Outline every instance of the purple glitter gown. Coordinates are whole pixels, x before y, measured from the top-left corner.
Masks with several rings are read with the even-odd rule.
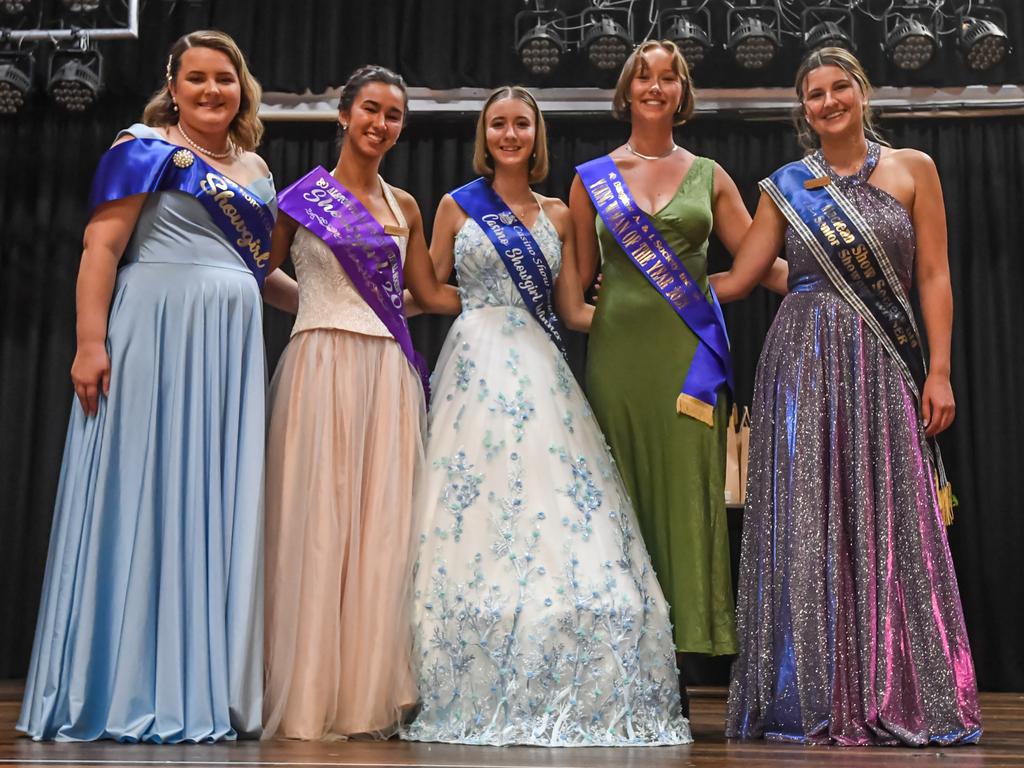
[[[791,227],[786,235],[790,290],[765,341],[756,376],[737,613],[740,648],[729,691],[726,736],[848,745],[974,743],[982,735],[975,676],[954,570],[938,505],[916,400],[882,345],[833,287]],[[881,151],[872,142],[864,167],[852,177],[831,176],[876,232],[904,286],[911,285],[916,236],[908,213],[894,198],[867,182]]]

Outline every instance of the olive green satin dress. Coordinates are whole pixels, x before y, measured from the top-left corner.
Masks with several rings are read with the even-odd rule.
[[[588,395],[635,507],[648,551],[671,609],[677,650],[717,655],[737,652],[724,494],[726,398],[724,389],[719,392],[713,427],[675,412],[675,403],[699,342],[694,334],[630,260],[598,216],[596,223],[601,255],[602,289],[590,334],[587,370]],[[712,227],[713,161],[698,157],[672,199],[651,218],[697,284],[707,290],[707,246]]]

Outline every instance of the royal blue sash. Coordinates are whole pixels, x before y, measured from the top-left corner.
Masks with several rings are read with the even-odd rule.
[[[137,194],[176,190],[193,196],[199,201],[262,287],[270,254],[270,241],[274,223],[274,213],[269,207],[245,189],[210,166],[190,150],[159,139],[137,138],[111,147],[102,157],[94,177],[90,199],[90,216],[100,204]]]
[[[548,333],[552,340],[564,354],[565,350],[561,324],[552,305],[554,278],[550,267],[539,245],[530,232],[484,178],[479,178],[449,193],[455,201],[489,238],[532,315]]]
[[[318,166],[278,195],[278,205],[281,210],[324,242],[335,256],[359,294],[392,335],[421,379],[425,395],[429,401],[429,372],[424,360],[414,349],[404,309],[404,277],[400,249],[393,239],[359,200],[322,167]]]
[[[727,332],[719,303],[711,288],[709,301],[647,215],[636,203],[617,167],[608,155],[577,166],[577,171],[599,215],[622,249],[650,283],[697,337],[698,346],[676,404],[677,412],[693,417],[711,426],[719,387],[726,386],[732,390],[733,379]]]
[[[927,372],[921,339],[908,296],[875,232],[853,204],[837,185],[831,183],[828,169],[813,155],[782,167],[758,185],[772,199],[795,232],[815,257],[822,270],[839,294],[855,310],[885,349],[919,402]],[[937,442],[932,440],[931,450],[944,517],[951,519],[953,503]]]

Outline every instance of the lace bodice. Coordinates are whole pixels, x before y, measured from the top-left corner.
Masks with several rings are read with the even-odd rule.
[[[496,306],[512,306],[525,308],[525,304],[504,263],[488,237],[474,220],[468,218],[456,235],[454,247],[454,259],[463,311]],[[553,278],[557,278],[561,263],[561,242],[554,226],[542,208],[539,217],[530,230],[550,266]]]
[[[290,253],[296,271],[299,293],[299,307],[291,335],[315,328],[339,329],[372,336],[392,337],[375,312],[364,302],[335,256],[323,241],[304,227],[300,227],[296,233]],[[387,203],[401,228],[409,226],[390,188],[381,178],[382,189]],[[399,247],[404,264],[408,237],[394,237]]]

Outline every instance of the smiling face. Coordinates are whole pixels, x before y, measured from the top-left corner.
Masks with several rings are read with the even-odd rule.
[[[195,129],[209,133],[226,132],[240,109],[241,89],[238,73],[230,59],[224,52],[205,47],[197,46],[183,51],[176,78],[167,86],[178,107],[180,118],[185,124]]]
[[[686,85],[674,66],[674,56],[662,47],[653,47],[641,54],[641,61],[629,85],[630,114],[635,119],[672,122],[680,106]]]
[[[535,147],[536,137],[536,121],[532,108],[522,100],[510,96],[493,102],[488,108],[485,115],[485,137],[487,149],[496,171],[500,167],[528,166]]]
[[[397,86],[378,81],[371,81],[363,85],[355,96],[351,109],[339,111],[339,121],[345,130],[346,142],[351,144],[351,148],[371,157],[381,157],[395,144],[402,130],[405,110],[405,93]]]
[[[860,86],[852,76],[841,67],[829,64],[818,67],[809,71],[803,82],[802,99],[805,118],[812,129],[819,137],[837,137],[863,130],[864,113],[867,108],[867,100]]]

